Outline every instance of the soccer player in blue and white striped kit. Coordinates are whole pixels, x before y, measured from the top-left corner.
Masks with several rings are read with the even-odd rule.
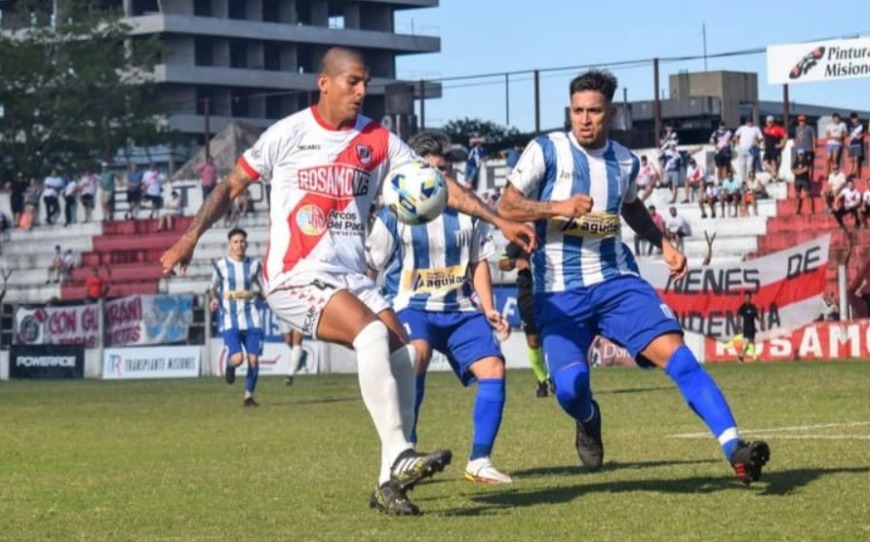
[[[227,350],[227,364],[225,368],[226,383],[232,384],[235,380],[235,371],[242,363],[246,354],[248,364],[243,405],[247,407],[259,406],[254,397],[259,371],[258,359],[262,352],[264,335],[259,312],[256,303],[263,290],[261,279],[263,263],[246,255],[247,243],[247,233],[242,228],[233,228],[228,233],[228,255],[214,262],[210,289],[210,310],[215,311],[221,309],[218,315],[219,328]]]
[[[736,423],[722,393],[683,342],[683,332],[671,309],[660,299],[653,288],[639,276],[635,259],[620,237],[621,216],[632,229],[663,250],[663,257],[676,279],[686,274],[686,259],[655,226],[635,189],[640,160],[631,151],[608,138],[608,127],[614,113],[612,101],[618,80],[607,71],[592,70],[573,79],[570,84],[570,132],[555,132],[537,137],[527,148],[511,174],[498,207],[499,214],[514,221],[535,221],[539,244],[532,257],[535,289],[535,319],[541,333],[544,353],[560,407],[576,420],[576,448],[582,463],[590,470],[601,469],[604,451],[601,435],[601,410],[592,395],[586,354],[597,333],[627,348],[640,365],[660,367],[674,381],[691,409],[705,421],[740,480],[747,484],[758,479],[771,451],[764,441],[747,443],[740,439]]]
[[[373,271],[382,272],[379,281],[386,299],[390,301],[416,352],[416,395],[413,427],[408,440],[417,443],[416,428],[424,395],[426,373],[434,348],[445,355],[464,387],[477,380],[477,394],[473,409],[473,444],[464,477],[469,481],[493,484],[510,483],[513,479],[493,466],[491,455],[501,422],[505,399],[505,371],[503,354],[493,335],[493,329],[505,338],[510,331],[507,322],[494,307],[491,278],[487,259],[496,254],[486,223],[448,208],[436,219],[426,224],[414,226],[399,223],[394,213],[384,207],[377,216],[367,242],[367,261]],[[409,141],[411,148],[432,166],[446,172],[448,167],[445,156],[449,148],[449,140],[443,133],[421,132]],[[476,293],[481,308],[471,298]]]

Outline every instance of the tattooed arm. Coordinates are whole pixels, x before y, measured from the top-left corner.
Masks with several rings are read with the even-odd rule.
[[[447,178],[448,192],[448,198],[447,205],[452,208],[463,213],[480,219],[499,229],[508,240],[517,244],[530,253],[534,248],[536,242],[534,230],[526,224],[499,215],[470,190],[460,186],[453,178]]]
[[[182,274],[186,272],[186,269],[192,258],[196,244],[203,233],[222,217],[225,216],[230,207],[232,200],[245,192],[250,184],[255,181],[237,164],[229,175],[227,181],[216,186],[210,195],[204,202],[194,217],[192,222],[188,229],[176,243],[161,256],[160,263],[165,274],[171,273],[176,265],[180,266]]]
[[[591,210],[593,201],[590,196],[581,194],[575,195],[565,200],[555,201],[538,201],[527,198],[515,187],[509,183],[506,187],[498,205],[498,214],[506,218],[517,221],[527,222],[558,217],[572,218],[582,216]]]

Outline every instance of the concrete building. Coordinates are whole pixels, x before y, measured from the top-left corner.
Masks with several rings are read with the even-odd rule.
[[[323,54],[332,44],[358,48],[365,54],[370,66],[372,81],[364,113],[379,120],[386,111],[385,87],[396,80],[396,56],[405,54],[440,52],[440,37],[396,33],[394,15],[397,10],[438,6],[438,0],[100,0],[102,7],[121,11],[132,26],[133,45],[138,38],[157,34],[168,47],[168,52],[157,67],[155,74],[165,97],[173,104],[170,127],[200,139],[205,130],[205,113],[208,106],[211,133],[220,132],[232,119],[263,127],[312,103],[316,98],[316,73]],[[3,19],[4,30],[28,24],[27,16],[20,14]],[[75,6],[75,1],[57,0],[61,14]],[[17,1],[0,3],[0,8],[11,15]],[[426,88],[427,96],[439,95],[441,90],[430,85]]]

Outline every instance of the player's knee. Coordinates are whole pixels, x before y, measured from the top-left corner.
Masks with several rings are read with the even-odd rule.
[[[353,340],[353,347],[357,350],[374,343],[382,341],[387,342],[389,337],[388,329],[384,323],[379,320],[374,320],[362,328],[362,329]]]
[[[235,366],[239,366],[242,362],[243,358],[243,355],[240,351],[239,353],[233,354],[230,358],[231,363]]]
[[[258,364],[258,356],[250,355],[248,357],[248,364],[251,366],[257,366]]]
[[[479,360],[470,366],[470,370],[478,380],[489,379],[504,379],[505,372],[503,359],[494,356],[489,356],[480,360]]]
[[[578,362],[562,368],[553,375],[553,379],[557,401],[562,405],[567,405],[585,401],[590,392],[589,387],[590,383],[588,369],[585,363]]]

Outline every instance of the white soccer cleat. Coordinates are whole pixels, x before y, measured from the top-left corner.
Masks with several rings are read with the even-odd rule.
[[[484,457],[469,461],[465,470],[464,476],[466,480],[473,482],[492,484],[499,484],[512,483],[512,478],[507,474],[502,472],[495,468],[490,457]]]

